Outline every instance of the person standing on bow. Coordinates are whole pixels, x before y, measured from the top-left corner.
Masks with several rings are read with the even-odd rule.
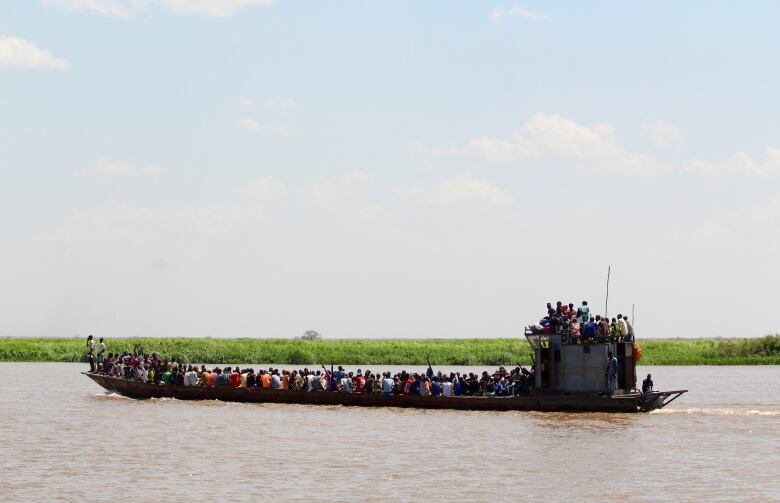
[[[97,355],[97,370],[101,372],[104,370],[104,363],[106,350],[106,346],[104,342],[104,337],[99,337],[99,343]]]
[[[95,355],[95,344],[94,340],[93,335],[89,335],[87,339],[87,358],[90,365],[90,372],[96,372]]]

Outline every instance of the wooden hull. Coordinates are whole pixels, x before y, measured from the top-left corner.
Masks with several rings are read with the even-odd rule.
[[[84,373],[104,389],[129,397],[141,399],[166,397],[184,400],[216,400],[236,402],[273,403],[378,407],[396,407],[430,409],[505,411],[586,412],[604,412],[633,413],[645,410],[636,395],[615,396],[611,398],[595,394],[553,395],[540,394],[512,397],[462,396],[456,397],[425,397],[413,395],[395,395],[387,397],[380,393],[308,392],[238,388],[171,386],[157,385],[91,373]]]

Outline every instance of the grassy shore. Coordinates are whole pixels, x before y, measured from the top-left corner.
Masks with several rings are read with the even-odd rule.
[[[147,353],[153,352],[185,362],[199,362],[234,364],[239,363],[341,364],[364,365],[424,365],[428,357],[434,365],[528,365],[532,362],[530,349],[525,339],[390,339],[356,340],[349,339],[314,341],[278,339],[128,338],[107,340],[107,352],[128,351],[140,346]],[[648,339],[638,341],[643,350],[642,365],[735,365],[780,364],[780,335],[749,339]],[[52,338],[40,339],[6,338],[0,340],[0,361],[71,362],[84,361],[85,340]]]

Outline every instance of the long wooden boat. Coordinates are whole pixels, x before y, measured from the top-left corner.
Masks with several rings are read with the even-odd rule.
[[[147,383],[94,373],[84,372],[91,379],[106,390],[137,399],[160,398],[173,398],[183,400],[217,400],[235,402],[272,403],[377,407],[402,407],[406,408],[505,411],[586,412],[609,412],[628,413],[643,412],[663,407],[688,390],[656,391],[643,394],[633,393],[615,395],[611,398],[598,393],[534,393],[524,396],[501,397],[479,396],[427,397],[412,395],[395,395],[387,397],[380,393],[311,392],[242,388],[175,386]]]

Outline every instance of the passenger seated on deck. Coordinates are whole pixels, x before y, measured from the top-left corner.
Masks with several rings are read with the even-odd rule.
[[[653,382],[651,378],[651,374],[648,374],[646,379],[644,381],[643,379],[642,388],[642,393],[647,393],[653,390]]]
[[[441,396],[445,397],[449,397],[453,396],[453,384],[449,378],[445,378],[441,384]]]
[[[431,378],[430,387],[430,392],[431,396],[436,397],[437,397],[441,395],[441,384],[438,377],[435,376]]]
[[[390,376],[390,372],[386,372],[384,375],[383,384],[383,392],[385,397],[388,397],[392,395],[394,391],[394,380]]]
[[[603,340],[607,338],[609,334],[609,322],[607,318],[603,318],[599,315],[597,315],[596,318],[597,327],[596,332],[597,337],[601,340]]]
[[[239,387],[241,382],[240,370],[237,366],[237,368],[233,369],[229,377],[229,387],[233,388],[237,388]]]
[[[172,383],[172,373],[171,371],[166,369],[163,373],[162,376],[162,383],[166,385],[171,385]]]
[[[277,390],[282,388],[281,377],[280,377],[278,369],[274,369],[272,375],[271,373],[270,382],[270,387],[271,389],[275,389]]]
[[[184,377],[184,386],[196,386],[198,379],[196,371],[194,370],[192,366],[189,366],[187,371]]]
[[[581,334],[581,326],[579,322],[578,318],[572,318],[571,322],[569,325],[569,332],[571,341],[575,343],[579,342]]]

